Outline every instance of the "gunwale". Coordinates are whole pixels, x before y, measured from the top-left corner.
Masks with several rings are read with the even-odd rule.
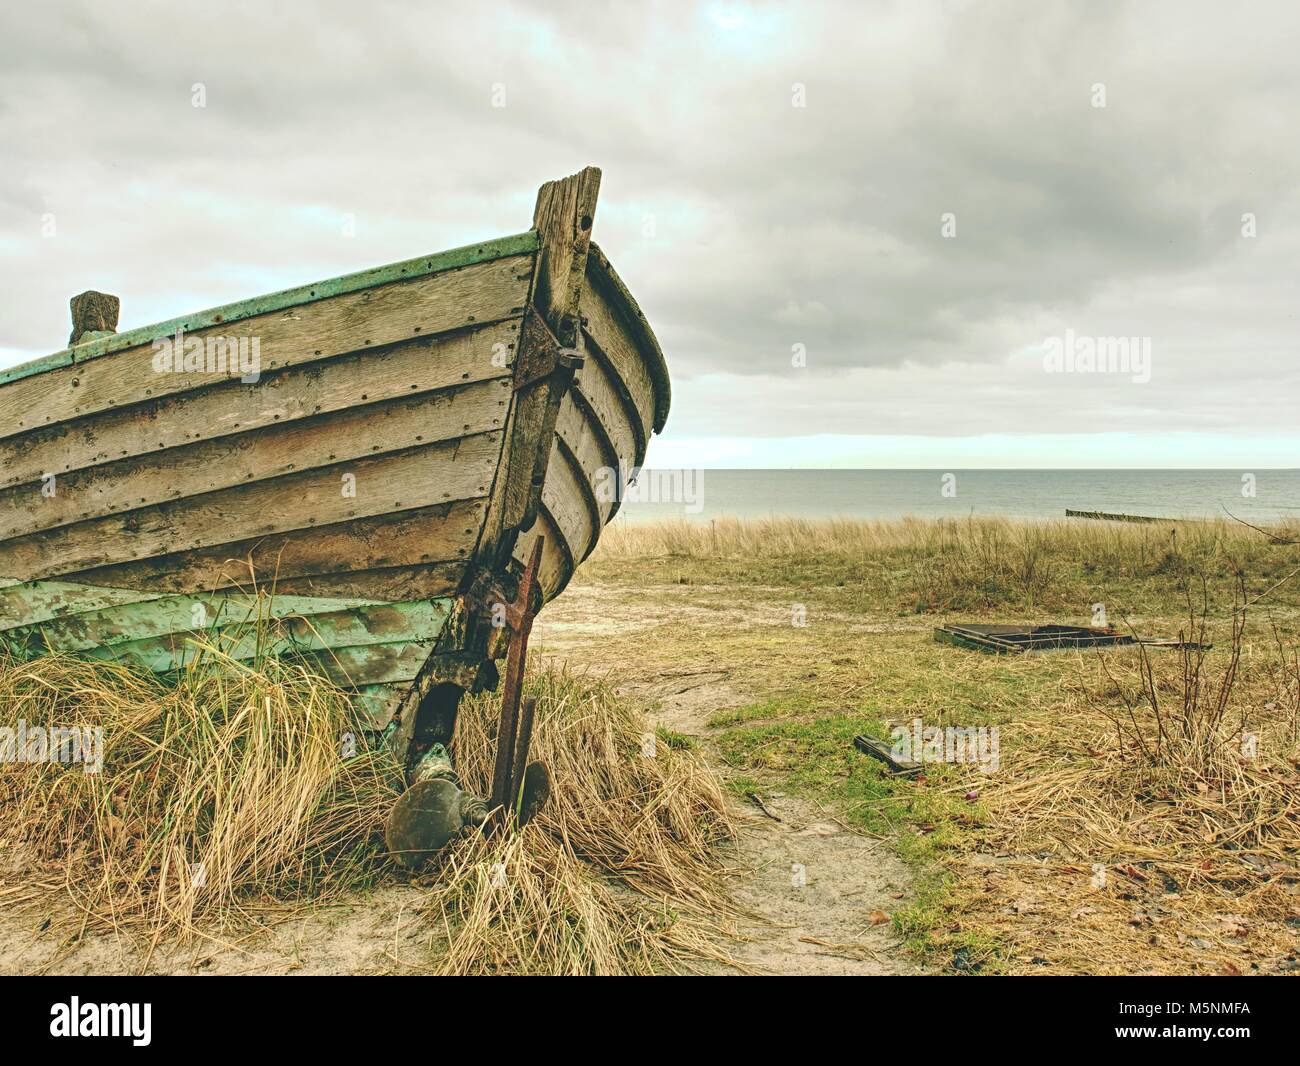
[[[49,371],[89,361],[128,348],[142,345],[182,329],[188,332],[243,320],[261,314],[278,311],[399,281],[412,280],[502,258],[535,253],[540,243],[535,229],[524,232],[301,285],[170,319],[165,321],[90,340],[0,371],[0,386]]]

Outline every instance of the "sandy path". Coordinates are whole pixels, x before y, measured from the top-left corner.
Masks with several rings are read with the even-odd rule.
[[[743,929],[751,939],[731,950],[742,963],[760,972],[789,975],[898,974],[919,972],[903,953],[890,924],[879,921],[909,900],[910,873],[884,841],[858,834],[801,797],[763,791],[760,798],[775,819],[761,813],[757,806],[738,800],[734,808],[741,834],[726,860],[740,870],[734,887],[737,900],[761,919]],[[704,627],[749,620],[753,609],[736,608],[734,618],[688,604],[676,612],[661,590],[619,591],[575,584],[537,619],[533,643],[540,653],[581,668],[609,669],[603,637],[635,638],[637,632],[668,621]],[[671,664],[641,659],[619,668],[620,692],[652,705],[651,722],[695,738],[707,757],[714,751],[708,719],[717,711],[752,702],[731,680],[739,665],[718,660],[716,669],[683,671]],[[725,779],[728,770],[714,757],[712,762]]]
[[[161,946],[151,954],[147,943],[108,933],[89,932],[84,938],[69,937],[67,923],[49,927],[38,912],[27,910],[0,914],[0,974],[104,975],[145,973],[154,974],[286,975],[399,974],[419,969],[426,934],[417,933],[412,911],[424,895],[418,888],[396,884],[381,887],[368,896],[340,905],[321,909],[299,919],[282,920],[231,943],[200,940],[188,946]],[[58,906],[62,898],[57,892],[50,897]]]

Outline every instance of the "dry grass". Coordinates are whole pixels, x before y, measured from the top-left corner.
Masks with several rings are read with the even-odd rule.
[[[373,842],[395,793],[394,767],[384,755],[361,751],[359,727],[346,696],[299,666],[272,659],[253,667],[224,657],[215,647],[171,686],[116,664],[54,656],[27,662],[0,660],[0,727],[67,726],[103,731],[102,767],[95,773],[76,763],[6,761],[0,768],[0,801],[6,846],[61,883],[84,928],[147,929],[185,939],[200,930],[239,922],[269,903],[327,900],[372,879]]]
[[[1300,923],[1300,779],[1294,751],[1294,713],[1269,697],[1270,671],[1233,678],[1240,656],[1229,646],[1212,654],[1213,671],[1194,652],[1151,659],[1115,656],[1105,669],[1078,676],[1064,703],[1029,705],[1018,718],[1014,731],[1021,740],[1004,762],[1010,773],[986,792],[990,820],[979,850],[1008,857],[994,868],[970,871],[969,916],[1000,930],[1019,965],[1069,972],[1235,973],[1293,967]]]
[[[696,966],[701,960],[730,961],[721,945],[732,913],[715,847],[734,832],[717,779],[693,751],[671,748],[647,729],[643,719],[605,683],[559,670],[531,678],[528,690],[539,697],[533,756],[546,762],[554,785],[549,803],[521,833],[508,839],[472,835],[457,843],[429,878],[432,883],[425,915],[432,931],[436,972],[447,974],[535,973],[564,974],[649,974]],[[459,716],[454,752],[462,783],[472,791],[487,792],[492,766],[499,701],[487,696],[466,700]]]
[[[79,933],[110,929],[153,941],[223,940],[222,933],[349,898],[357,889],[398,876],[383,854],[382,824],[399,790],[397,768],[385,753],[365,753],[359,726],[346,694],[299,665],[274,658],[250,667],[209,646],[172,686],[112,663],[53,656],[28,662],[0,658],[0,729],[26,724],[103,730],[102,767],[94,773],[75,763],[6,761],[0,768],[0,815],[10,874],[32,887],[27,902]],[[556,671],[530,678],[530,691],[539,696],[533,755],[549,765],[554,789],[548,807],[522,833],[506,838],[469,834],[419,880],[430,934],[430,956],[419,966],[441,973],[651,973],[727,960],[721,944],[730,907],[714,848],[733,832],[716,779],[693,752],[673,750],[647,733],[643,718],[603,682]],[[487,695],[465,700],[453,749],[465,786],[486,795],[491,771],[498,700]]]
[[[928,612],[1015,606],[1024,610],[1077,608],[1104,589],[1110,601],[1138,601],[1187,574],[1246,572],[1269,584],[1295,571],[1300,555],[1291,544],[1300,528],[1293,523],[1269,531],[1282,542],[1233,520],[1143,524],[1081,520],[1021,521],[1000,518],[906,519],[896,521],[818,520],[778,517],[754,520],[718,519],[711,522],[616,523],[605,532],[588,572],[604,577],[632,570],[631,578],[665,568],[677,571],[679,581],[721,579],[733,584],[861,584],[881,609],[892,607]]]
[[[1243,608],[1212,620],[1204,603],[1187,618],[1182,633],[1200,645],[1160,653],[1141,648],[1077,657],[1061,691],[1025,700],[1004,732],[1003,773],[980,783],[988,820],[962,850],[980,853],[946,857],[958,877],[954,910],[958,923],[1001,939],[1009,970],[1024,972],[1101,973],[1268,973],[1295,970],[1300,914],[1300,753],[1296,749],[1297,678],[1294,651],[1274,626],[1271,645]]]
[[[598,549],[602,556],[639,558],[661,556],[761,558],[790,555],[879,555],[902,550],[936,555],[953,554],[976,565],[989,566],[1008,554],[1019,556],[1018,562],[1041,550],[1084,551],[1099,561],[1121,559],[1153,564],[1173,548],[1194,557],[1254,557],[1272,545],[1267,537],[1241,523],[1228,520],[1168,523],[1127,523],[1073,519],[1030,521],[991,517],[883,520],[839,519],[807,519],[778,516],[760,519],[719,518],[706,523],[678,520],[649,523],[615,523],[604,532]],[[1300,524],[1277,526],[1267,532],[1284,539],[1297,536]]]
[[[662,581],[689,586],[678,599],[744,587],[747,603],[807,603],[810,619],[835,611],[833,625],[709,632],[709,663],[732,671],[759,700],[719,722],[719,742],[745,773],[779,774],[780,784],[836,804],[847,818],[874,812],[887,819],[918,874],[919,900],[899,917],[900,929],[931,962],[965,972],[1086,973],[1267,973],[1300,969],[1300,774],[1298,766],[1300,552],[1233,521],[1147,525],[1076,521],[1021,523],[1000,520],[833,522],[777,520],[614,527],[602,541],[595,573],[623,583],[658,566]],[[934,645],[913,610],[1019,620],[1085,620],[1096,601],[1105,601],[1113,625],[1135,618],[1143,632],[1199,637],[1216,645],[1209,652],[1133,649],[1002,658]],[[943,765],[918,784],[887,782],[847,753],[846,737],[916,714],[930,722],[998,725],[1003,746],[999,773]],[[654,632],[661,661],[689,661],[701,634],[675,634],[670,621]],[[1188,588],[1198,604],[1189,618]]]

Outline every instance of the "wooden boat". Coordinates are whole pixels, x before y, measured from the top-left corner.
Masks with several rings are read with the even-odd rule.
[[[74,338],[64,351],[0,373],[0,642],[22,657],[57,652],[134,662],[166,675],[194,655],[195,638],[239,634],[255,612],[279,619],[283,653],[305,655],[357,695],[374,732],[399,740],[447,734],[462,692],[493,685],[504,640],[493,606],[510,600],[535,538],[545,538],[538,579],[545,600],[557,596],[619,507],[610,482],[641,466],[650,434],[662,429],[671,400],[666,365],[651,328],[609,262],[590,238],[601,172],[590,169],[542,187],[528,232],[275,293],[118,334],[115,298],[92,292],[73,299]],[[233,637],[226,649],[238,658],[255,656],[253,640]]]

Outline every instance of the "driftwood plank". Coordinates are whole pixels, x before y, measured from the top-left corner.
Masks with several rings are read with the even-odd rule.
[[[890,746],[875,738],[864,735],[855,735],[853,742],[857,750],[886,764],[895,775],[910,776],[920,773],[924,767],[919,763],[899,759],[894,756]]]

